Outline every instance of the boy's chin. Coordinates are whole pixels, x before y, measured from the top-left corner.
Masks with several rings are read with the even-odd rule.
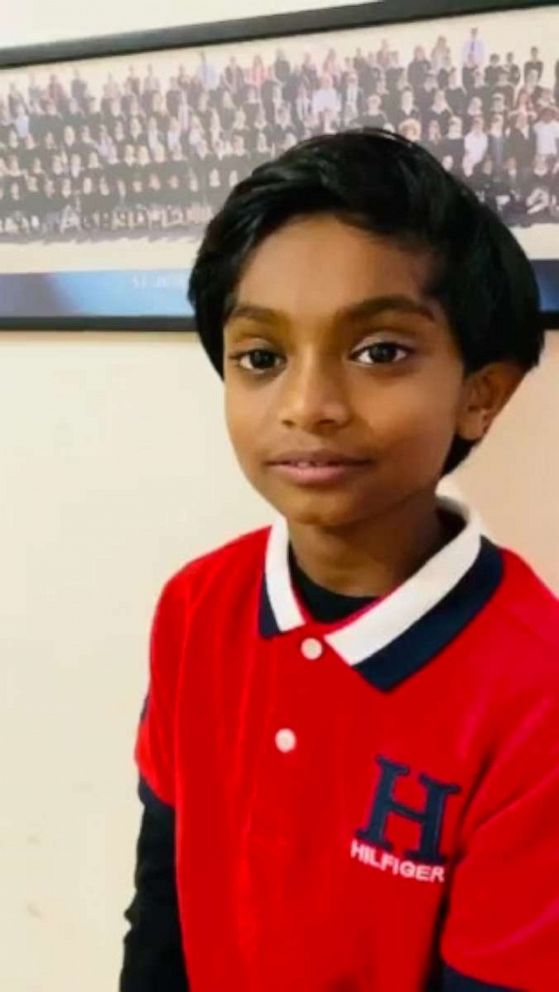
[[[315,492],[313,493],[299,494],[291,499],[270,500],[273,504],[276,510],[284,516],[291,525],[315,527],[330,530],[348,527],[364,521],[371,515],[371,506],[357,505],[354,500],[344,499],[343,495],[334,493]]]

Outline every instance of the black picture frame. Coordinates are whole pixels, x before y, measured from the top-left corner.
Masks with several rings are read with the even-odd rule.
[[[298,36],[395,25],[441,18],[450,18],[477,15],[481,16],[506,11],[515,12],[532,8],[557,7],[556,0],[378,0],[349,6],[310,10],[113,35],[109,35],[0,49],[0,86],[2,71],[94,59],[139,55],[175,49],[208,49],[213,46],[250,41],[288,39]],[[133,330],[188,331],[194,329],[191,317],[164,313],[127,315],[123,313],[64,315],[56,314],[0,313],[0,330],[92,330]],[[548,276],[556,305],[543,309],[546,329],[559,329],[559,236],[556,258],[549,260]],[[23,284],[20,290],[21,298],[26,298]]]

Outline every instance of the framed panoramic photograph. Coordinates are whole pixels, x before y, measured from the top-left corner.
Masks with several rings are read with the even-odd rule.
[[[234,185],[257,166],[307,137],[349,128],[381,127],[426,145],[448,171],[464,179],[508,224],[532,260],[539,280],[547,328],[559,327],[559,11],[556,3],[495,0],[379,0],[373,3],[0,51],[0,328],[191,329],[192,319],[186,299],[189,272],[206,225]]]

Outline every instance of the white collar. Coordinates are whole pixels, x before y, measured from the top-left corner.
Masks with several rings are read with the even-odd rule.
[[[482,537],[479,518],[460,502],[444,497],[438,497],[439,508],[463,518],[464,526],[460,533],[422,566],[417,572],[391,593],[352,620],[341,622],[336,629],[324,635],[324,639],[349,665],[356,665],[381,651],[401,637],[444,599],[474,565],[480,553]],[[293,588],[289,566],[289,536],[286,519],[278,515],[272,526],[266,550],[265,571],[266,592],[278,632],[286,632],[303,626],[307,621],[301,610]]]

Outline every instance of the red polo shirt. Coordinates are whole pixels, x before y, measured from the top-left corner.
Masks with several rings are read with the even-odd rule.
[[[286,522],[245,536],[185,567],[164,588],[153,626],[149,701],[138,733],[137,760],[142,778],[159,801],[174,809],[176,824],[176,874],[183,941],[191,992],[418,992],[424,990],[518,989],[527,992],[553,992],[559,985],[559,603],[523,561],[482,537],[476,521],[454,503],[447,507],[465,518],[460,534],[395,592],[335,625],[313,621],[291,585]]]

